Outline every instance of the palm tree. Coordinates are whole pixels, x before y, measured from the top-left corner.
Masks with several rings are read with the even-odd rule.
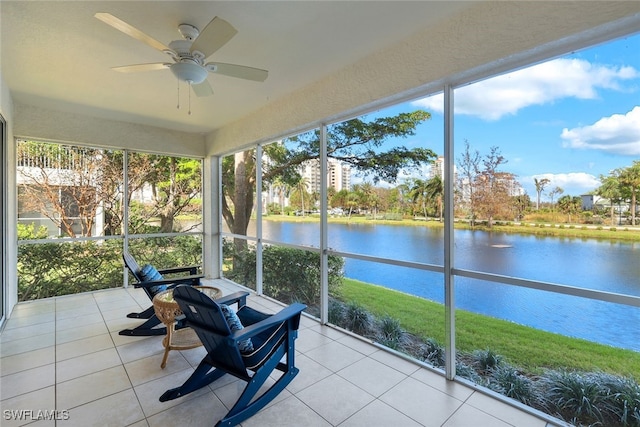
[[[537,179],[539,178],[534,178],[534,182],[536,190],[537,196],[536,206],[536,210],[539,210],[539,207],[541,195],[546,185],[550,183],[549,179],[545,178]]]
[[[421,201],[421,205],[424,217],[427,217],[426,205],[427,195],[426,197],[427,191],[427,181],[419,179],[414,179],[409,193],[412,200],[415,204],[419,200]]]
[[[600,176],[601,186],[596,190],[596,194],[604,198],[609,199],[610,203],[610,210],[611,224],[615,226],[614,205],[616,203],[620,203],[621,199],[620,182],[615,174],[613,174],[606,177],[602,175]]]
[[[631,166],[623,169],[619,175],[620,183],[627,188],[631,195],[631,203],[630,205],[632,225],[636,226],[636,212],[637,192],[640,187],[640,161],[636,160]]]
[[[435,200],[436,205],[439,218],[441,222],[443,213],[442,211],[444,192],[444,187],[442,178],[438,174],[432,178],[426,183],[426,189],[425,196],[431,200]]]

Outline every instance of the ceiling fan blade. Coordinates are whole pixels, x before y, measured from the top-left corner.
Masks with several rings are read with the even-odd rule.
[[[135,72],[150,71],[169,69],[170,64],[166,63],[147,63],[145,64],[139,64],[124,66],[112,67],[112,70],[125,73]]]
[[[136,28],[114,16],[109,13],[104,13],[100,12],[93,15],[98,19],[120,31],[160,51],[171,50],[167,46],[153,38],[142,32]]]
[[[206,63],[205,67],[210,71],[214,73],[244,79],[262,82],[265,81],[268,76],[268,71],[251,67],[239,65],[214,62]]]
[[[226,21],[218,17],[214,17],[194,41],[191,47],[191,52],[198,51],[204,55],[204,59],[208,57],[228,42],[238,31],[230,24]]]
[[[204,97],[213,95],[213,90],[211,86],[207,80],[204,80],[202,83],[191,85],[196,96],[200,97]]]

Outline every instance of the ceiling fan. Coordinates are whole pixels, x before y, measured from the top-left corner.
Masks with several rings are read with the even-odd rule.
[[[134,27],[109,13],[98,12],[93,16],[120,31],[170,56],[174,62],[166,62],[150,63],[113,67],[112,69],[119,72],[134,72],[170,69],[175,76],[181,81],[187,82],[193,89],[194,93],[199,97],[212,95],[213,91],[207,79],[208,72],[244,79],[261,82],[267,78],[269,71],[240,65],[215,62],[205,62],[207,58],[227,43],[238,31],[226,21],[218,17],[214,17],[207,25],[201,33],[196,26],[188,24],[179,24],[178,30],[184,39],[171,41],[168,46],[151,37]]]

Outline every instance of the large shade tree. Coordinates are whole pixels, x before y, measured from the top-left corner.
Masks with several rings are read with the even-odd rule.
[[[369,121],[364,118],[357,118],[330,126],[327,130],[327,156],[351,167],[352,171],[371,178],[374,183],[382,181],[394,183],[402,170],[418,170],[436,158],[436,154],[430,149],[399,146],[386,147],[384,143],[393,138],[404,138],[415,135],[416,127],[430,118],[430,114],[422,109],[413,112],[403,113],[390,117],[380,117]],[[231,232],[235,234],[246,235],[254,202],[256,190],[256,165],[255,150],[249,150],[223,158],[223,191],[222,214]],[[277,181],[293,185],[300,180],[300,167],[307,161],[320,158],[320,132],[316,130],[292,137],[264,147],[265,161],[263,162],[262,179],[265,184]],[[236,242],[237,250],[240,243]]]

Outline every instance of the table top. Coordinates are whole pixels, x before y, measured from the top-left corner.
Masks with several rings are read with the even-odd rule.
[[[153,300],[154,304],[158,303],[165,304],[177,304],[173,298],[173,289],[169,289],[159,293],[155,295]],[[195,288],[204,293],[211,298],[214,299],[220,298],[222,296],[222,292],[219,288],[208,286],[192,286]]]

